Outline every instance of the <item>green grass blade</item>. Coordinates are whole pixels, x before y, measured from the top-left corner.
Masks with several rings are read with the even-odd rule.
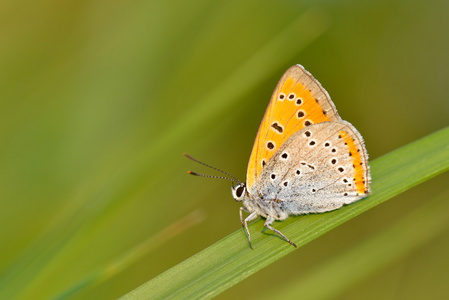
[[[427,244],[439,235],[447,231],[449,227],[449,219],[447,215],[449,208],[449,193],[445,192],[435,199],[428,202],[399,220],[394,224],[362,242],[307,271],[307,275],[289,279],[289,284],[279,289],[274,293],[265,295],[262,299],[293,299],[299,295],[304,299],[334,299],[370,275],[396,261],[417,249]],[[327,287],[322,289],[324,281]]]
[[[122,297],[122,299],[140,299],[149,298],[153,299],[172,298],[210,298],[217,295],[256,272],[291,252],[295,249],[270,232],[262,232],[263,221],[259,220],[250,225],[254,250],[249,249],[243,230],[236,231],[213,245],[163,273]],[[372,195],[366,199],[329,213],[292,217],[283,222],[276,223],[275,226],[292,239],[300,247],[350,219],[416,185],[449,169],[449,127],[439,131],[379,158],[371,163],[372,181]]]

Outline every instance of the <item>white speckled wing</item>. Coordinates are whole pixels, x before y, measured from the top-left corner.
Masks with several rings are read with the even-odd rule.
[[[271,158],[263,169],[255,184],[249,192],[254,195],[262,196],[266,207],[267,200],[272,200],[284,210],[290,214],[299,214],[313,212],[323,212],[335,209],[363,198],[370,192],[369,183],[370,178],[367,153],[361,136],[351,124],[345,121],[331,121],[308,126],[293,134]]]

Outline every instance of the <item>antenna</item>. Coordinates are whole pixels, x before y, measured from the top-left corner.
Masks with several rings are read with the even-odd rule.
[[[197,176],[212,178],[223,179],[229,180],[235,182],[239,184],[241,184],[241,183],[237,178],[230,174],[215,167],[211,166],[196,159],[192,157],[185,153],[183,153],[184,156],[193,161],[203,165],[217,171],[229,176],[229,177],[222,176],[208,175],[196,173],[197,172],[188,171],[188,175],[189,174]]]

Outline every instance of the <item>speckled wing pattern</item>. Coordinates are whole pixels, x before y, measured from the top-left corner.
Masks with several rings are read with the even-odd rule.
[[[361,199],[369,193],[369,174],[368,159],[361,135],[351,124],[345,121],[331,121],[308,126],[293,134],[279,149],[271,158],[258,177],[254,187],[254,192],[262,197],[260,204],[267,208],[274,204],[278,209],[282,209],[290,214],[317,213],[332,210]],[[272,217],[277,218],[273,207]]]
[[[291,136],[305,127],[315,124],[332,121],[342,121],[331,99],[327,92],[315,78],[300,65],[294,65],[286,71],[275,88],[257,134],[248,165],[246,186],[250,194],[255,194],[254,185],[262,170],[267,164],[270,159]]]

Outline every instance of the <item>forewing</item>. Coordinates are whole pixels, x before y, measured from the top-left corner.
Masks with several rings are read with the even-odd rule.
[[[332,121],[341,120],[331,99],[327,92],[315,78],[300,65],[295,65],[288,69],[281,78],[274,91],[258,131],[249,161],[247,172],[247,188],[251,192],[253,185],[264,167],[270,159],[291,136],[303,128],[318,123]]]

